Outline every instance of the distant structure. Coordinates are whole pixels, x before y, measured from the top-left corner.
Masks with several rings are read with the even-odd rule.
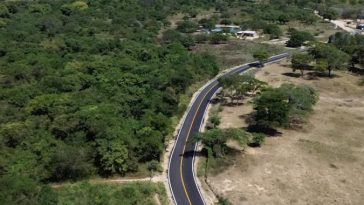
[[[237,34],[238,38],[242,38],[251,40],[254,39],[259,38],[259,36],[257,32],[255,31],[245,30],[247,31],[241,31],[237,32]]]
[[[216,27],[215,28],[210,30],[202,28],[198,30],[198,32],[213,33],[227,33],[234,34],[237,38],[242,39],[252,40],[258,38],[259,38],[258,32],[249,30],[242,31],[240,27],[241,26],[233,25],[228,25],[218,24],[214,26]]]

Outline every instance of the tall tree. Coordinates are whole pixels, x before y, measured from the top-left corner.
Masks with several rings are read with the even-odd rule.
[[[301,73],[301,77],[303,77],[304,73],[305,72],[303,71],[308,69],[310,65],[309,64],[313,61],[313,57],[309,54],[303,53],[297,53],[292,55],[291,63],[292,63],[293,72],[295,72],[297,68]]]

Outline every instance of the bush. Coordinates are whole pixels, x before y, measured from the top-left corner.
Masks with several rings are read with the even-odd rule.
[[[263,143],[265,139],[266,135],[262,133],[253,133],[253,137],[249,143],[249,146],[256,147],[260,147]]]
[[[304,116],[311,111],[313,106],[317,101],[318,95],[314,89],[308,86],[304,85],[297,86],[292,84],[284,84],[277,88],[271,88],[266,90],[262,92],[261,96],[254,99],[254,108],[256,111],[255,116],[255,123],[260,126],[267,127],[285,126],[289,126],[292,119],[300,118]]]
[[[213,44],[219,44],[227,41],[228,40],[228,36],[225,35],[221,33],[212,33],[210,36],[210,43]]]
[[[212,115],[209,119],[209,121],[213,126],[213,128],[216,128],[219,124],[220,126],[221,121],[219,116],[216,114]]]
[[[179,22],[177,24],[177,30],[183,33],[191,33],[195,32],[198,28],[198,24],[195,24],[197,23],[190,21],[187,20]]]
[[[274,24],[269,24],[264,28],[263,32],[270,35],[270,39],[276,39],[280,37],[283,33],[279,26]]]
[[[314,40],[314,38],[312,34],[308,32],[304,31],[298,31],[294,29],[291,29],[290,31],[290,35],[291,35],[289,40],[286,45],[289,47],[298,47],[303,45],[306,41],[310,41]]]
[[[196,43],[203,43],[207,42],[209,38],[208,35],[204,34],[198,34],[194,36],[194,39]]]

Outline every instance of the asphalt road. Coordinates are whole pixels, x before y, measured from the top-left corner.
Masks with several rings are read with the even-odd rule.
[[[205,205],[204,200],[196,183],[193,169],[196,144],[189,141],[189,140],[194,134],[199,132],[202,123],[204,119],[205,112],[210,100],[219,87],[217,79],[209,82],[197,96],[191,106],[187,114],[179,132],[169,160],[168,175],[168,179],[173,198],[176,205]],[[243,72],[257,65],[257,63],[253,63],[241,66],[229,71],[224,74],[224,76]],[[288,56],[288,54],[284,53],[270,58],[268,62],[269,63],[280,60]]]

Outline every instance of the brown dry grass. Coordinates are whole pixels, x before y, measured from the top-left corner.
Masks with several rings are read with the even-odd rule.
[[[337,77],[331,79],[321,78],[310,80],[288,76],[283,73],[291,73],[288,63],[284,63],[267,66],[262,70],[256,73],[257,78],[265,81],[274,86],[278,86],[286,81],[298,84],[304,83],[310,85],[319,91],[320,99],[315,107],[314,112],[300,130],[280,130],[283,134],[279,137],[267,138],[265,144],[260,148],[248,148],[245,153],[236,157],[234,165],[226,168],[223,172],[216,175],[209,175],[209,181],[214,190],[228,198],[234,204],[241,205],[250,204],[254,205],[309,204],[329,205],[333,204],[342,205],[364,205],[364,88],[357,85],[359,78],[342,72],[336,72]],[[244,116],[252,111],[251,105],[245,102],[242,106],[232,107],[225,107],[221,113],[222,121],[221,127],[244,127],[246,124]]]

